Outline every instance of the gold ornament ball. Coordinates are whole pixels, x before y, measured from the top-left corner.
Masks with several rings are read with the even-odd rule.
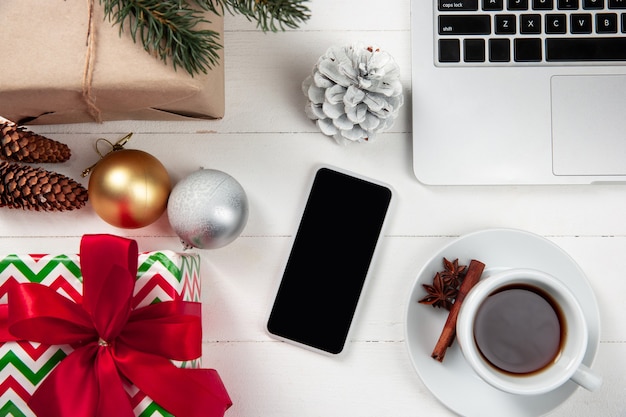
[[[123,149],[109,153],[97,163],[90,176],[88,187],[88,196],[95,211],[104,221],[116,227],[133,229],[146,226],[157,220],[166,209],[169,195],[172,187],[170,178],[167,171],[160,161],[148,153],[138,150]]]

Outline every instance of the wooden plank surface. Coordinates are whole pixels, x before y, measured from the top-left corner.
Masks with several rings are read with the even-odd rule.
[[[114,140],[128,132],[136,132],[128,147],[145,150],[163,161],[175,182],[201,167],[220,169],[232,175],[245,187],[250,203],[250,219],[241,237],[225,248],[201,252],[204,313],[204,365],[218,369],[236,405],[226,413],[229,417],[272,416],[440,417],[453,415],[427,389],[411,366],[405,343],[406,303],[418,271],[436,251],[460,235],[483,229],[503,227],[526,230],[547,237],[571,255],[587,275],[600,306],[601,340],[595,368],[604,376],[604,385],[597,394],[579,390],[551,416],[577,417],[626,417],[626,301],[626,274],[621,262],[626,252],[626,190],[623,185],[570,186],[425,187],[414,178],[411,166],[409,0],[390,0],[380,5],[354,0],[316,0],[310,3],[313,17],[303,28],[282,33],[260,33],[252,22],[226,15],[225,50],[226,80],[226,117],[218,121],[178,122],[121,121],[96,124],[33,126],[33,130],[69,144],[73,151],[73,160],[60,166],[45,166],[87,183],[79,174],[96,159],[93,142],[100,137]],[[270,339],[263,328],[299,216],[306,188],[316,164],[331,164],[385,181],[394,187],[396,200],[369,287],[344,357],[326,358]],[[341,146],[321,134],[303,112],[305,100],[299,87],[319,57],[328,47],[357,41],[375,44],[391,52],[401,67],[406,103],[393,128],[373,143]],[[182,248],[165,215],[152,226],[134,230],[117,229],[104,223],[89,206],[77,212],[50,214],[3,209],[0,218],[0,252],[75,252],[84,233],[113,233],[136,238],[143,250]]]

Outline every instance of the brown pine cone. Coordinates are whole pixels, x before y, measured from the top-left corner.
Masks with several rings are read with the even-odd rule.
[[[19,208],[40,211],[62,211],[78,209],[84,206],[88,197],[87,190],[80,184],[64,175],[29,166],[0,161],[0,207]]]
[[[31,132],[11,121],[0,117],[0,158],[17,162],[36,163],[44,163],[65,162],[70,158],[71,152],[68,146],[59,142]]]

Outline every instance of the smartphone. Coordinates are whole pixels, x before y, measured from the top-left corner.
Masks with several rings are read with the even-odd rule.
[[[323,166],[316,172],[304,210],[267,323],[267,331],[275,338],[328,354],[338,354],[343,350],[376,249],[392,199],[392,191],[389,186],[354,174]]]

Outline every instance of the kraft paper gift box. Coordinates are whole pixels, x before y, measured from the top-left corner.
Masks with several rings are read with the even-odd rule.
[[[206,73],[190,75],[182,68],[173,69],[169,56],[167,63],[144,51],[140,38],[134,43],[127,23],[120,35],[120,27],[104,17],[104,6],[97,0],[21,0],[0,2],[0,42],[3,54],[0,64],[0,115],[20,124],[50,124],[88,122],[114,120],[175,120],[216,119],[224,116],[224,84],[223,51],[219,50],[220,62]],[[223,17],[207,12],[202,12],[210,24],[203,24],[202,29],[210,29],[219,33],[223,46]],[[88,47],[88,33],[92,44]]]
[[[30,417],[35,415],[27,403],[34,392],[56,367],[75,350],[71,345],[48,345],[21,340],[0,343],[0,415],[26,416]],[[200,259],[197,254],[166,251],[138,253],[138,268],[131,303],[131,310],[167,301],[183,301],[200,302]],[[81,257],[85,260],[84,256],[79,254],[43,255],[11,255],[0,256],[0,305],[7,305],[7,295],[14,296],[10,288],[18,283],[39,283],[52,289],[79,304],[81,303],[83,287],[81,267]],[[129,397],[133,410],[136,416],[171,415],[132,384],[125,382],[124,387]],[[186,362],[172,361],[177,368],[200,368],[200,358]],[[219,387],[219,394],[225,396],[225,408],[229,407],[227,394]],[[206,370],[193,369],[194,372]],[[186,341],[177,340],[179,344]]]

